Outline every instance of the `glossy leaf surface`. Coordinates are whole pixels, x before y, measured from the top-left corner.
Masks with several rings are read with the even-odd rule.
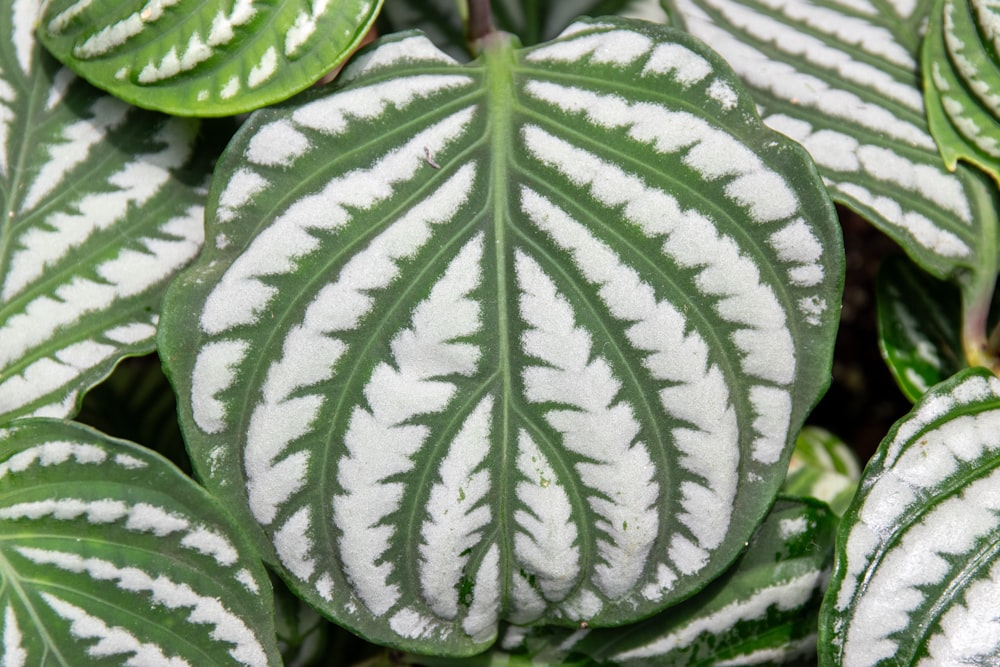
[[[822,611],[820,646],[824,665],[895,665],[996,664],[1000,656],[996,619],[1000,571],[997,548],[1000,537],[1000,471],[1000,380],[983,369],[971,369],[930,390],[890,432],[866,468],[857,497],[843,519],[838,539],[838,562]]]
[[[253,548],[235,529],[207,493],[161,457],[128,442],[110,439],[95,431],[66,422],[43,419],[19,420],[0,428],[0,662],[5,665],[117,665],[280,666],[275,640],[270,581]]]
[[[923,48],[925,87],[929,90],[928,103],[930,127],[947,163],[953,168],[958,159],[964,159],[984,169],[996,179],[1000,179],[1000,64],[996,54],[995,22],[999,19],[997,7],[990,2],[942,0],[936,4],[930,18],[928,32]]]
[[[36,45],[32,31],[39,4],[38,0],[17,0],[0,14],[0,199],[3,215],[0,225],[0,422],[26,415],[64,417],[74,414],[82,391],[103,379],[122,357],[149,352],[153,348],[160,298],[167,282],[199,251],[203,237],[203,211],[209,156],[199,163],[194,156],[198,124],[138,110],[99,92],[63,68]]]
[[[102,89],[138,106],[184,116],[219,116],[237,114],[281,101],[308,87],[346,58],[359,44],[377,15],[382,0],[275,0],[267,3],[250,0],[145,0],[124,3],[119,0],[49,0],[39,21],[39,34],[48,49],[65,64]]]
[[[303,595],[341,623],[377,641],[425,652],[472,653],[491,644],[499,621],[612,624],[647,615],[699,589],[730,563],[765,513],[783,479],[792,438],[827,380],[844,261],[833,209],[803,150],[762,126],[730,70],[690,36],[646,23],[610,20],[577,24],[561,40],[519,51],[500,35],[478,62],[460,66],[416,33],[388,38],[353,61],[334,92],[316,91],[296,103],[255,113],[221,159],[210,199],[208,251],[170,290],[160,349],[179,394],[182,421],[199,476],[231,507]]]
[[[764,123],[803,144],[814,158],[834,199],[861,214],[900,244],[919,265],[939,278],[953,277],[965,268],[991,285],[996,272],[996,202],[990,183],[973,170],[962,167],[951,175],[942,161],[928,127],[918,70],[920,39],[932,2],[927,0],[905,3],[871,2],[740,0],[676,0],[675,5],[689,30],[707,42],[732,64],[763,109]]]
[[[933,278],[902,258],[888,258],[880,270],[876,287],[879,340],[880,350],[899,387],[910,400],[916,402],[930,387],[947,379],[966,366],[962,350],[960,326],[961,319],[960,294],[954,287]]]
[[[729,571],[690,600],[642,622],[619,628],[595,629],[569,629],[508,627],[499,647],[484,656],[464,661],[413,657],[412,664],[430,667],[485,667],[489,665],[581,665],[652,666],[804,664],[816,654],[817,614],[833,561],[836,518],[825,506],[802,500],[780,499],[750,540],[746,551]]]

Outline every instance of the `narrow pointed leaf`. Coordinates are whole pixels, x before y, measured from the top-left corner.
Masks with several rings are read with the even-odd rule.
[[[197,123],[140,111],[99,92],[63,68],[36,45],[32,33],[38,0],[15,0],[11,9],[0,12],[0,203],[4,212],[0,225],[0,423],[22,415],[67,416],[74,414],[82,391],[101,380],[124,357],[152,351],[160,298],[166,282],[199,251],[203,236],[203,211],[209,155],[194,157]]]
[[[750,540],[746,551],[730,570],[690,600],[639,623],[617,628],[597,629],[571,629],[510,627],[497,647],[474,662],[413,656],[412,663],[429,667],[471,667],[493,665],[617,665],[623,667],[709,665],[753,665],[800,664],[815,656],[819,607],[833,563],[836,516],[821,504],[803,500],[781,499],[776,504]]]
[[[253,115],[220,161],[210,200],[208,250],[170,292],[160,343],[198,474],[250,527],[299,592],[339,622],[377,641],[424,652],[471,653],[490,645],[499,621],[616,624],[649,614],[698,590],[732,561],[772,501],[785,472],[793,435],[827,381],[844,259],[833,209],[803,150],[762,126],[730,69],[689,35],[643,22],[610,19],[577,24],[557,41],[521,51],[499,34],[480,60],[462,67],[415,33],[388,38],[355,60],[334,92],[315,91],[300,101]]]
[[[858,496],[844,517],[838,539],[838,562],[823,604],[820,641],[821,663],[833,665],[894,665],[997,664],[1000,654],[996,617],[1000,572],[997,547],[1000,536],[1000,470],[1000,380],[983,369],[970,369],[932,389],[890,432],[865,470]]]
[[[49,0],[39,21],[39,34],[46,47],[62,62],[99,87],[133,104],[177,115],[190,116],[223,116],[244,112],[281,101],[310,86],[345,59],[363,39],[378,12],[382,0],[282,0],[264,3],[251,0],[142,0],[128,3],[117,0]]]
[[[910,400],[915,402],[931,387],[947,379],[966,366],[963,354],[959,326],[961,320],[959,291],[949,284],[936,280],[902,258],[889,258],[880,270],[876,287],[880,350],[899,387]]]
[[[176,665],[265,667],[281,665],[275,642],[271,590],[267,575],[250,544],[236,530],[208,494],[161,457],[145,449],[68,422],[44,419],[18,420],[0,429],[0,646],[0,662],[5,665]]]
[[[947,171],[927,126],[918,69],[920,36],[933,0],[920,0],[911,3],[810,1],[773,2],[769,0],[672,0],[690,31],[707,42],[733,65],[763,109],[764,123],[803,144],[815,160],[834,199],[863,215],[896,241],[923,268],[940,278],[952,277],[965,268],[993,279],[996,269],[996,201],[991,185],[973,170],[960,167],[953,175]]]
[[[837,516],[842,516],[853,498],[861,472],[857,458],[846,443],[824,429],[816,427],[805,427],[797,438],[789,466],[788,475],[782,488],[782,493],[790,496],[816,499],[828,504]]]
[[[997,19],[997,8],[990,3],[942,0],[936,3],[931,15],[923,50],[925,87],[932,92],[928,99],[930,127],[945,159],[953,169],[956,160],[964,159],[986,170],[995,180],[1000,179],[1000,94],[1000,62],[997,58],[992,25]]]

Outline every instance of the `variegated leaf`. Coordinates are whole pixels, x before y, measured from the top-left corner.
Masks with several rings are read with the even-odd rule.
[[[996,241],[997,207],[992,186],[973,170],[961,167],[953,174],[947,171],[927,126],[918,65],[920,38],[932,1],[894,2],[822,0],[671,0],[689,29],[725,57],[752,90],[766,124],[803,144],[817,163],[833,198],[865,216],[900,244],[917,263],[941,279],[969,268],[980,279],[991,283],[996,273]]]
[[[803,429],[797,438],[788,470],[788,475],[782,488],[782,493],[796,497],[817,499],[828,504],[837,516],[843,515],[854,496],[861,473],[861,468],[854,453],[844,442],[831,433],[822,428],[810,426]]]
[[[281,101],[313,84],[342,61],[359,45],[378,13],[382,0],[276,0],[268,2],[249,0],[48,0],[39,21],[39,37],[57,58],[97,86],[135,105],[183,116],[223,116],[244,112]]]
[[[824,506],[807,500],[779,500],[750,540],[746,551],[728,572],[686,602],[642,622],[618,628],[596,629],[572,629],[508,627],[497,648],[474,661],[413,656],[412,663],[424,667],[482,667],[505,665],[542,666],[571,665],[639,667],[644,665],[659,667],[698,665],[727,666],[802,664],[815,658],[819,607],[833,563],[836,516]]]
[[[160,297],[167,281],[199,251],[203,236],[203,211],[209,155],[193,157],[198,124],[136,110],[99,92],[56,63],[37,46],[32,34],[40,0],[16,0],[0,13],[0,202],[4,214],[0,224],[0,423],[21,415],[68,416],[75,412],[81,392],[108,374],[120,358],[153,349]]]
[[[833,209],[804,151],[761,125],[737,80],[717,57],[686,34],[639,21],[609,20],[576,24],[555,42],[520,51],[498,33],[478,61],[461,67],[417,33],[390,37],[352,62],[335,92],[315,91],[295,103],[254,114],[221,159],[211,194],[208,249],[169,293],[160,351],[179,392],[182,422],[199,474],[247,525],[258,526],[260,543],[301,594],[345,625],[377,641],[422,651],[469,654],[490,644],[500,620],[602,625],[637,619],[688,595],[728,566],[764,514],[784,476],[791,440],[827,379],[844,260]]]
[[[15,420],[0,429],[0,664],[6,666],[43,665],[169,665],[173,667],[264,666],[281,664],[275,643],[270,581],[252,546],[241,536],[207,493],[160,456],[140,447],[68,422],[44,419]]]
[[[823,664],[866,666],[997,664],[1000,659],[1000,626],[997,621],[997,601],[1000,597],[1000,561],[996,550],[1000,532],[1000,471],[1000,380],[983,369],[970,369],[930,390],[890,432],[865,470],[858,495],[841,522],[836,570],[823,604],[820,643]]]
[[[923,50],[925,88],[929,91],[928,104],[930,127],[947,163],[953,168],[957,160],[964,159],[984,169],[1000,181],[1000,65],[996,53],[998,9],[993,2],[939,0],[932,11]]]
[[[932,386],[945,380],[967,366],[962,350],[960,326],[961,314],[959,291],[952,286],[932,278],[902,257],[887,259],[880,270],[876,286],[879,339],[881,352],[899,387],[910,400],[915,402]]]

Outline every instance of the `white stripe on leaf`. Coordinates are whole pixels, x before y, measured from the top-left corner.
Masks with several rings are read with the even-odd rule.
[[[825,573],[819,569],[785,581],[754,591],[748,596],[740,599],[708,615],[698,616],[643,646],[625,651],[610,657],[616,661],[627,661],[645,658],[655,658],[664,656],[670,652],[684,649],[703,639],[704,635],[722,636],[731,631],[740,623],[764,622],[772,609],[787,611],[799,608],[805,604],[817,589],[824,585]]]
[[[73,55],[77,58],[84,60],[99,57],[119,48],[132,38],[143,33],[148,28],[147,23],[154,23],[162,18],[164,10],[178,4],[182,0],[148,0],[142,8],[111,24],[104,27],[87,38],[84,42],[73,49]],[[48,23],[49,32],[59,33],[58,27],[66,21],[58,16]]]
[[[524,352],[542,364],[525,367],[522,375],[526,399],[533,403],[556,403],[569,406],[570,410],[552,409],[545,413],[545,420],[562,435],[562,445],[587,460],[575,465],[583,484],[591,492],[587,502],[600,518],[595,525],[604,534],[596,542],[602,562],[593,569],[597,586],[612,600],[625,595],[641,576],[659,529],[657,506],[660,490],[654,478],[655,470],[646,444],[638,439],[641,428],[634,418],[632,406],[617,399],[622,388],[604,357],[594,355],[590,333],[575,325],[572,308],[535,261],[520,251],[515,256],[520,312],[528,327],[521,338]]]
[[[173,177],[170,171],[182,166],[190,157],[195,125],[180,119],[169,120],[152,138],[162,146],[159,150],[137,156],[109,177],[105,183],[94,184],[96,192],[88,193],[65,209],[56,211],[44,218],[45,228],[33,226],[17,239],[19,248],[12,254],[0,297],[7,302],[44,275],[46,270],[80,246],[96,232],[108,229],[123,220],[132,208],[142,206],[163,189]],[[113,98],[101,98],[94,106],[94,114],[104,118],[97,124],[82,121],[68,127],[72,142],[62,147],[53,147],[50,153],[51,161],[46,163],[31,187],[25,207],[30,208],[63,183],[68,171],[82,162],[95,144],[104,139],[107,130],[123,121],[119,114],[127,108]],[[184,236],[201,239],[202,217],[199,208],[196,221],[198,228],[183,232]],[[131,282],[142,283],[146,278],[144,274],[131,277]]]
[[[630,103],[615,95],[604,95],[577,88],[535,81],[527,83],[526,90],[531,96],[571,113],[585,113],[587,120],[603,129],[626,128],[631,138],[652,147],[662,155],[686,150],[681,162],[697,172],[704,181],[712,181],[724,177],[730,178],[725,188],[726,194],[748,212],[756,222],[769,222],[793,215],[798,206],[797,198],[783,178],[765,166],[757,155],[734,137],[689,112],[665,110],[662,106],[642,102]],[[595,179],[589,181],[578,168],[570,172],[564,171],[576,184],[591,183],[593,194],[605,204],[612,199],[628,201],[628,197]],[[553,149],[535,127],[528,127],[523,134],[530,150],[544,162],[549,162],[542,150]]]
[[[495,638],[496,634],[500,603],[499,548],[494,543],[486,553],[476,574],[472,600],[467,614],[462,623],[462,628],[475,643],[484,644]]]
[[[936,151],[936,146],[925,128],[900,119],[889,109],[866,100],[842,88],[835,88],[821,78],[802,72],[790,64],[775,59],[757,50],[725,29],[720,28],[690,0],[677,0],[689,31],[714,47],[731,65],[742,79],[753,87],[766,91],[780,99],[794,101],[796,105],[815,110],[825,115],[859,125],[873,131],[930,151]],[[879,95],[893,95],[896,100],[923,114],[921,92],[914,86],[907,86],[895,81],[877,80],[887,78],[880,70],[861,67],[861,63],[835,55],[841,52],[814,40],[812,52],[814,58],[835,57],[842,69],[847,66],[865,74],[859,78],[860,85]],[[789,46],[801,45],[802,34],[790,28],[775,28],[787,32]],[[747,12],[747,8],[736,3],[725,3],[726,11]],[[803,56],[790,51],[786,58],[797,63]],[[755,14],[753,20],[771,21],[765,16]],[[814,68],[826,63],[810,63]],[[723,3],[716,2],[712,4],[717,8]]]
[[[85,558],[73,553],[16,546],[16,552],[37,565],[54,567],[61,571],[84,575],[95,581],[108,582],[123,592],[148,594],[148,603],[170,609],[188,608],[192,611],[185,620],[192,625],[208,625],[213,627],[207,634],[212,641],[232,644],[229,654],[240,664],[264,667],[267,663],[267,656],[255,634],[244,622],[216,598],[200,595],[186,583],[175,581],[162,574],[152,575],[134,566],[122,568],[109,561],[98,558]],[[85,638],[84,632],[100,630],[103,622],[82,610],[43,592],[42,597],[60,616],[74,622],[71,631],[77,638]],[[143,599],[139,604],[147,603],[147,599]],[[100,635],[91,635],[105,637],[102,630]],[[130,634],[122,628],[121,633]]]
[[[479,305],[468,296],[479,285],[484,241],[481,232],[462,248],[432,289],[430,295],[412,310],[412,327],[395,335],[390,344],[394,364],[378,363],[363,392],[369,409],[359,406],[353,408],[344,442],[348,454],[339,461],[337,480],[345,492],[333,498],[334,522],[341,530],[340,551],[343,567],[360,598],[374,615],[383,615],[400,597],[398,586],[386,582],[394,568],[390,562],[379,562],[396,530],[383,520],[398,509],[403,489],[402,483],[385,481],[414,467],[413,457],[430,434],[427,426],[409,423],[417,415],[442,412],[454,397],[456,385],[436,378],[459,374],[468,376],[476,372],[480,351],[473,345],[454,341],[473,334],[481,328]]]
[[[522,478],[516,485],[515,493],[522,506],[513,513],[518,529],[514,536],[514,554],[522,571],[532,577],[548,601],[557,603],[568,595],[579,578],[581,556],[578,541],[578,531],[573,519],[573,512],[564,485],[530,436],[522,430],[518,434],[516,463]]]
[[[943,166],[934,167],[929,164],[914,163],[883,147],[859,143],[857,139],[837,131],[827,129],[815,130],[809,122],[780,114],[765,117],[765,124],[802,144],[814,158],[818,165],[835,172],[864,172],[865,176],[899,188],[927,200],[958,217],[963,223],[972,224],[972,213],[961,183],[954,175],[946,171]]]
[[[256,519],[263,525],[269,525],[282,504],[303,488],[310,458],[308,452],[299,452],[285,458],[280,458],[292,442],[310,432],[325,399],[322,391],[305,394],[300,391],[332,378],[338,361],[347,351],[347,344],[328,334],[354,330],[375,304],[374,293],[392,283],[399,275],[399,261],[411,257],[432,240],[433,226],[448,223],[469,197],[475,178],[475,166],[470,164],[464,166],[425,199],[415,205],[346,263],[336,281],[323,287],[307,308],[302,322],[291,327],[282,345],[282,356],[270,364],[262,389],[262,399],[254,408],[247,431],[244,455],[249,506]],[[218,383],[223,389],[236,380],[235,374],[230,373]]]
[[[446,619],[453,619],[458,615],[460,583],[473,550],[481,542],[482,530],[492,519],[490,507],[485,501],[491,487],[490,473],[483,465],[490,451],[493,398],[487,395],[476,407],[464,422],[460,431],[449,445],[447,453],[438,470],[439,479],[432,488],[426,507],[426,517],[421,526],[419,573],[420,588],[428,605],[435,614]]]
[[[671,384],[658,392],[666,413],[695,428],[684,426],[673,429],[674,444],[681,452],[678,462],[684,469],[705,480],[704,489],[692,481],[681,487],[685,511],[679,518],[696,536],[704,548],[716,548],[729,530],[730,513],[738,482],[739,436],[735,412],[731,406],[729,390],[719,368],[708,362],[708,345],[668,301],[657,302],[653,289],[606,246],[592,237],[582,226],[538,194],[526,189],[522,195],[522,206],[530,219],[553,236],[557,243],[568,251],[589,282],[599,286],[598,294],[613,316],[620,320],[633,323],[625,333],[635,348],[651,353],[642,362],[655,378]],[[693,562],[676,551],[681,571],[695,571],[700,567],[701,555]]]
[[[13,29],[11,36],[14,47],[16,60],[22,71],[27,76],[31,75],[36,48],[35,31],[36,21],[39,11],[40,3],[36,0],[13,0],[11,15]]]
[[[87,655],[93,658],[128,655],[133,656],[124,664],[153,664],[165,667],[194,667],[187,661],[180,657],[167,655],[168,647],[142,641],[127,629],[121,626],[110,626],[103,620],[89,613],[84,609],[43,591],[41,598],[59,617],[69,622],[69,630],[71,635],[78,640],[88,640]]]
[[[0,508],[0,520],[8,521],[53,519],[59,521],[84,521],[91,525],[107,525],[121,523],[124,530],[136,533],[148,533],[160,539],[175,534],[180,546],[211,558],[221,567],[230,567],[237,563],[238,554],[234,546],[225,536],[203,525],[193,524],[187,517],[147,503],[137,503],[133,505],[117,500],[85,500],[70,498],[62,498],[11,504]]]
[[[426,36],[417,35],[382,44],[376,49],[367,51],[351,58],[337,79],[345,84],[382,69],[392,67],[402,62],[413,63],[457,65],[456,61],[438,48]]]
[[[917,663],[917,667],[933,667],[937,665],[984,665],[994,663],[1000,651],[1000,619],[997,614],[996,602],[1000,597],[1000,562],[995,562],[989,571],[987,577],[972,581],[962,597],[962,604],[952,600],[938,622],[939,629],[926,640],[927,655]]]
[[[652,40],[646,36],[636,32],[621,30],[612,30],[553,42],[530,51],[526,57],[529,62],[570,62],[577,63],[587,60],[595,64],[611,64],[623,67],[632,63],[649,52],[653,45]]]
[[[0,638],[0,647],[2,651],[0,655],[0,666],[5,667],[25,667],[28,657],[27,652],[23,644],[23,636],[18,623],[17,617],[12,606],[8,604],[5,608],[2,627],[2,638]]]
[[[201,329],[208,334],[218,334],[241,325],[254,324],[277,293],[276,289],[261,278],[290,273],[296,269],[298,260],[319,250],[321,240],[310,232],[314,230],[329,232],[341,228],[353,219],[352,209],[367,210],[392,196],[396,187],[414,178],[426,164],[423,159],[425,152],[436,153],[463,135],[475,111],[469,106],[419,133],[405,144],[382,156],[369,168],[358,169],[332,179],[320,192],[299,198],[268,227],[258,234],[247,248],[229,267],[206,300],[201,317]],[[454,211],[469,194],[463,191],[460,199],[450,201]]]
[[[12,456],[0,464],[0,479],[11,473],[23,473],[33,466],[48,467],[72,462],[78,465],[99,465],[105,463],[108,457],[105,450],[93,445],[64,441],[53,441],[25,449]],[[0,436],[6,439],[17,435],[16,429],[6,429],[0,432]]]
[[[843,649],[844,664],[873,665],[880,660],[896,655],[902,631],[912,626],[912,614],[928,602],[928,587],[942,585],[955,576],[955,557],[968,556],[996,531],[1000,500],[996,492],[1000,479],[1000,470],[968,484],[960,495],[937,502],[926,511],[918,523],[904,527],[881,556],[874,570],[866,574],[865,593],[855,600],[850,612]],[[858,545],[870,532],[878,530],[885,517],[870,516],[879,510],[864,511],[877,503],[900,509],[918,502],[913,489],[891,483],[883,476],[872,489],[859,515],[864,523],[855,524],[848,537],[848,564],[855,558]],[[989,413],[990,419],[981,426],[988,427],[994,450],[1000,445],[996,435],[1000,420],[996,413]],[[929,435],[935,444],[944,445],[948,436]],[[995,613],[995,599],[989,603]]]
[[[641,179],[594,155],[548,134],[536,126],[528,126],[523,130],[528,150],[542,162],[555,168],[610,209],[622,207],[621,214],[650,238],[664,237],[662,252],[683,268],[700,268],[695,277],[695,285],[703,295],[715,297],[714,309],[724,320],[740,326],[732,335],[732,341],[743,354],[740,362],[743,373],[780,384],[789,384],[795,376],[795,350],[784,312],[771,287],[763,283],[756,265],[731,238],[722,233],[708,218],[696,211],[681,209],[676,199],[663,191],[647,186]],[[582,263],[589,252],[604,253],[590,243],[576,247],[578,234],[566,226],[566,239],[555,238],[557,243],[573,251],[575,262]],[[558,231],[547,219],[532,211],[526,211],[535,223],[551,235]],[[609,308],[619,309],[633,301],[625,292],[608,302]],[[551,206],[536,197],[543,209]],[[524,194],[521,202],[528,202],[530,195]],[[564,213],[552,219],[568,219]]]

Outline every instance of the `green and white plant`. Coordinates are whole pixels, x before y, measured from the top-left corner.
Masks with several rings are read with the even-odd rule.
[[[746,665],[810,661],[836,666],[998,660],[995,548],[1000,531],[991,484],[1000,336],[988,331],[997,271],[995,16],[989,3],[678,0],[661,6],[621,1],[489,2],[170,0],[14,0],[0,10],[0,577],[0,665],[344,665],[345,629],[386,648],[378,664]],[[845,265],[835,202],[872,221],[910,256],[886,264],[879,281],[879,346],[914,409],[893,428],[862,474],[846,443],[804,424],[829,382]],[[157,351],[173,389],[140,363],[91,392],[124,358]],[[128,425],[141,447],[73,422],[86,396],[88,420]],[[351,58],[332,84],[305,90],[348,57],[380,16],[384,36]],[[197,119],[253,111],[241,124]],[[178,419],[162,423],[176,396]]]

